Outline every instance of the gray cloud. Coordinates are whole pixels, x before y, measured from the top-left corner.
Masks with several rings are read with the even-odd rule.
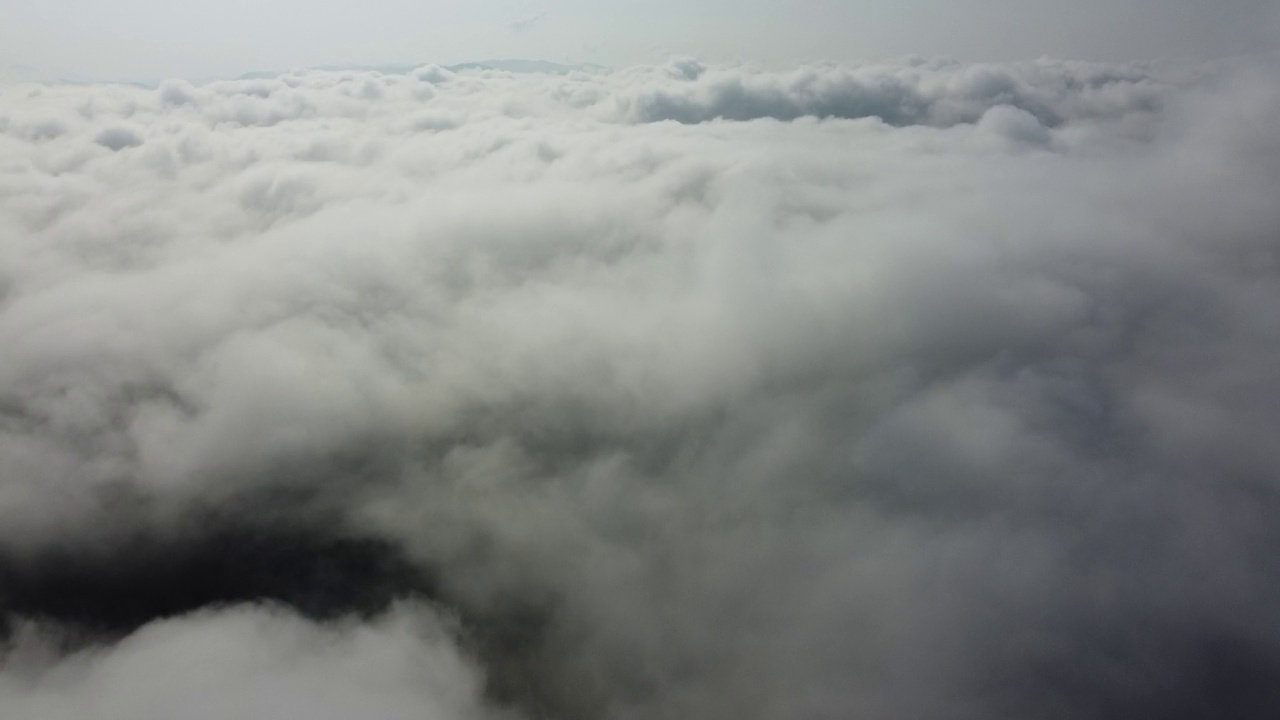
[[[314,712],[318,717],[799,718],[1260,717],[1280,701],[1277,546],[1280,380],[1272,360],[1280,337],[1276,247],[1280,93],[1268,66],[1233,63],[1182,71],[1055,62],[978,66],[929,61],[771,72],[679,61],[668,66],[550,76],[427,67],[408,74],[297,71],[276,78],[158,86],[0,87],[0,605],[8,616],[0,702],[5,717],[262,717]]]
[[[720,118],[737,121],[763,118],[790,120],[805,116],[854,119],[876,116],[892,126],[927,125],[945,126],[977,121],[988,108],[1010,105],[1031,114],[1041,123],[1053,127],[1069,120],[1085,120],[1155,110],[1166,86],[1149,69],[1046,60],[1030,63],[998,65],[967,65],[923,60],[903,65],[868,65],[857,67],[810,67],[783,73],[744,72],[735,68],[705,73],[701,66],[683,61],[673,63],[673,70],[696,84],[680,86],[662,82],[619,94],[618,101],[625,118],[639,122],[673,120],[683,123],[697,123]]]
[[[142,139],[132,129],[117,126],[106,128],[96,134],[94,142],[111,150],[116,151],[131,147],[135,147],[142,144]]]

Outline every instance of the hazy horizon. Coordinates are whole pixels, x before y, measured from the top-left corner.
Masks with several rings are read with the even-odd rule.
[[[695,56],[706,62],[754,61],[777,65],[808,61],[854,62],[918,55],[971,62],[1006,61],[1040,57],[1115,62],[1158,59],[1201,60],[1275,51],[1280,29],[1280,6],[1267,0],[1230,0],[1212,5],[1194,0],[1154,0],[1051,2],[908,0],[799,0],[795,2],[701,2],[597,3],[575,0],[544,2],[406,2],[402,0],[229,2],[215,5],[136,0],[107,4],[82,0],[22,3],[0,2],[0,67],[27,66],[47,76],[102,80],[205,79],[301,67],[436,63],[442,65],[506,58],[623,66],[663,62],[672,56]]]

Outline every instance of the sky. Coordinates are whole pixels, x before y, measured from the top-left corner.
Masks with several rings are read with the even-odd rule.
[[[193,79],[304,66],[448,63],[505,58],[535,59],[620,66],[690,55],[717,62],[740,60],[775,63],[808,60],[844,61],[912,55],[947,56],[969,61],[1027,59],[1043,56],[1118,61],[1156,58],[1199,59],[1247,54],[1264,49],[1280,34],[1280,11],[1269,0],[1227,0],[1216,4],[1192,0],[1080,0],[1070,3],[1041,0],[791,0],[787,2],[707,0],[692,3],[673,0],[598,2],[563,0],[537,3],[383,0],[230,0],[220,3],[137,0],[103,3],[94,0],[4,1],[0,6],[0,63],[69,78],[155,80],[170,77]]]

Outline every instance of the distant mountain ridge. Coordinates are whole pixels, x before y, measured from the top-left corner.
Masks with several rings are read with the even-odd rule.
[[[577,71],[597,72],[609,70],[604,66],[588,63],[569,65],[546,61],[532,60],[507,59],[471,62],[447,66],[446,68],[455,72],[469,70],[495,70],[515,73],[536,74],[557,74],[562,75]]]
[[[461,63],[441,66],[450,71],[457,72],[490,70],[522,74],[540,74],[565,75],[575,71],[592,72],[608,71],[607,67],[590,63],[578,64],[564,64],[539,60],[507,59],[496,59]],[[343,71],[352,71],[377,72],[390,75],[406,74],[428,63],[408,64],[398,64],[366,65],[332,65],[316,66],[317,70],[338,72]],[[238,79],[266,79],[278,76],[281,72],[256,71],[240,75]]]
[[[441,66],[452,72],[482,71],[487,70],[524,74],[566,75],[572,72],[607,72],[610,68],[592,63],[566,64],[540,60],[510,59],[497,59],[459,63]],[[27,64],[16,63],[0,67],[0,82],[85,85],[98,83],[121,84],[142,87],[155,87],[160,80],[118,79],[96,78],[74,73],[43,68]],[[337,72],[346,71],[376,72],[389,75],[404,75],[430,63],[393,63],[374,65],[330,65],[314,66],[318,70]],[[271,79],[279,76],[286,71],[251,71],[234,77],[240,80]],[[225,78],[214,76],[191,80],[199,84]]]

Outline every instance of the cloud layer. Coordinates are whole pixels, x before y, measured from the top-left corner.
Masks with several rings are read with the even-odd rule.
[[[0,668],[0,714],[20,718],[397,717],[466,718],[997,718],[1258,717],[1280,702],[1280,572],[1276,570],[1280,409],[1279,136],[1273,128],[1280,92],[1268,67],[1241,63],[1184,71],[1057,62],[973,66],[931,61],[776,72],[679,60],[668,66],[554,76],[422,67],[409,74],[301,71],[267,79],[142,87],[9,85],[0,89],[0,592],[9,640]]]

